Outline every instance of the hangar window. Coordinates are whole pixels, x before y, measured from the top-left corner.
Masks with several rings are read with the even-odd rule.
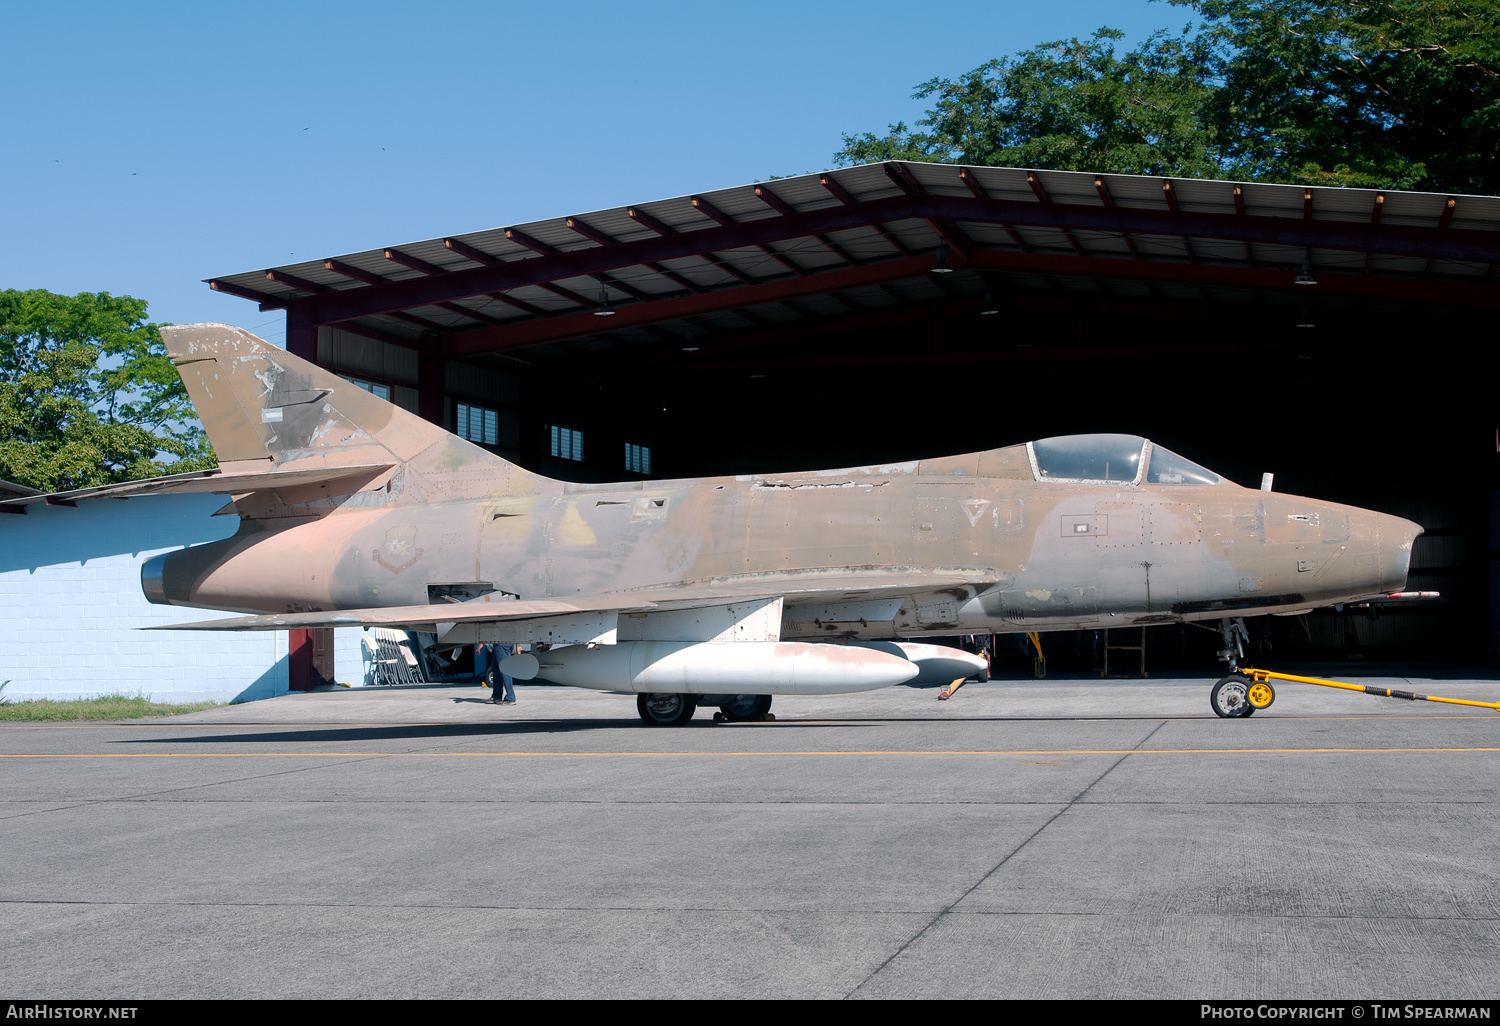
[[[550,454],[554,457],[578,461],[583,461],[583,435],[581,431],[555,425],[550,425],[551,445]]]
[[[390,385],[357,378],[346,375],[339,376],[357,387],[371,393],[384,401],[390,401],[392,391]]]
[[[625,447],[625,467],[627,471],[640,474],[650,474],[652,463],[651,451],[649,447],[626,442]]]
[[[1090,434],[1048,438],[1028,443],[1037,480],[1084,481],[1116,483],[1134,483],[1139,480],[1145,439],[1139,436],[1120,434]]]
[[[1153,444],[1149,461],[1147,481],[1154,484],[1184,484],[1211,485],[1220,483],[1221,479],[1218,475],[1184,458],[1169,450]]]
[[[467,440],[487,445],[499,445],[499,415],[498,411],[458,402],[455,406],[455,433]]]

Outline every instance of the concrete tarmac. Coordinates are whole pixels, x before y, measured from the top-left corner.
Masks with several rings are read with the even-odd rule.
[[[516,707],[490,706],[479,688],[337,689],[149,722],[0,725],[0,977],[13,998],[320,997],[948,997],[1493,999],[1500,995],[1500,823],[1500,713],[1284,685],[1273,708],[1233,722],[1211,715],[1207,678],[1184,681],[1055,681],[968,685],[949,702],[906,688],[827,698],[776,698],[774,724],[714,724],[707,709],[684,729],[641,726],[633,697],[521,685]],[[1344,678],[1454,697],[1500,701],[1500,681]]]

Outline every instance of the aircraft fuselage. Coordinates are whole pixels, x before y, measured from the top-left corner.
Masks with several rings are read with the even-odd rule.
[[[538,493],[402,503],[403,490],[421,484],[397,473],[388,486],[352,504],[246,520],[235,538],[163,556],[152,597],[177,604],[265,613],[413,605],[498,591],[526,598],[615,595],[645,601],[713,601],[727,584],[788,596],[781,637],[889,637],[1127,625],[1295,611],[1401,590],[1419,526],[1386,514],[1231,484],[1078,483],[1038,480],[1025,444],[953,457],[836,471],[604,485],[563,485]],[[824,575],[907,569],[951,576],[956,586],[946,598],[905,601],[888,620],[823,619],[797,611],[819,601],[807,588]]]

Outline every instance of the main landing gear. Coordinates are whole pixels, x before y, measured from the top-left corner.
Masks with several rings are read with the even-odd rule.
[[[642,693],[637,696],[637,709],[643,723],[652,726],[683,726],[691,721],[699,704],[717,704],[720,709],[714,715],[714,723],[774,721],[774,715],[769,712],[772,702],[771,695],[707,695],[664,693]]]
[[[774,720],[774,716],[769,713],[772,702],[772,695],[736,695],[728,702],[720,705],[720,711],[714,714],[714,722],[745,722]]]
[[[639,715],[644,723],[651,726],[683,726],[691,720],[696,710],[696,703],[691,696],[682,694],[649,694],[643,693],[638,695],[637,704]]]

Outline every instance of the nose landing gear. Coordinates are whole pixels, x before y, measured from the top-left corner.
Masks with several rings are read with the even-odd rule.
[[[1249,639],[1248,629],[1242,617],[1226,618],[1220,619],[1220,632],[1224,647],[1217,654],[1220,660],[1227,663],[1231,672],[1237,671],[1238,660],[1244,657],[1244,645]]]
[[[1253,714],[1254,707],[1249,700],[1251,681],[1236,673],[1222,678],[1215,683],[1210,694],[1210,703],[1215,713],[1222,718],[1244,718]]]
[[[1210,696],[1211,705],[1217,715],[1226,718],[1243,718],[1252,715],[1255,709],[1268,708],[1276,698],[1271,679],[1331,688],[1411,701],[1425,701],[1491,709],[1500,712],[1500,702],[1494,703],[1427,695],[1397,689],[1355,684],[1287,674],[1254,668],[1237,669],[1214,684]]]

